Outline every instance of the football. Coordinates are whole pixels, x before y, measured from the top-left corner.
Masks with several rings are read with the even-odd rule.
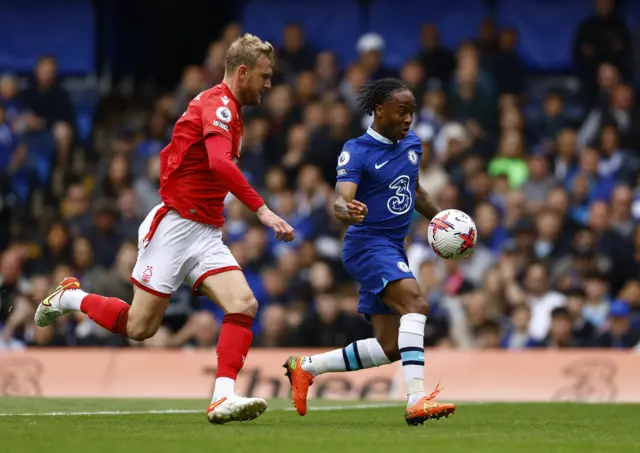
[[[429,225],[429,230],[427,235],[429,244],[437,255],[445,259],[452,260],[458,260],[463,259],[471,255],[475,247],[477,239],[477,228],[470,216],[459,210],[449,209],[440,212],[432,219]]]

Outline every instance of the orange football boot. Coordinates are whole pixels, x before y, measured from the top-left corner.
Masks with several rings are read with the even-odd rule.
[[[307,397],[309,388],[313,383],[313,376],[302,368],[302,357],[296,356],[290,356],[282,366],[287,370],[285,374],[289,379],[291,386],[291,392],[293,403],[299,415],[304,416],[307,411]]]
[[[434,419],[446,418],[455,413],[456,407],[453,403],[439,403],[433,400],[441,391],[439,384],[430,395],[423,397],[416,403],[405,410],[405,419],[408,425],[414,426],[419,424],[423,424],[426,420]]]

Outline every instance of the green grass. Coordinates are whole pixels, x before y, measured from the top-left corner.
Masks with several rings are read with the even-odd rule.
[[[300,417],[291,410],[289,401],[271,401],[269,409],[262,417],[250,423],[215,426],[208,423],[204,415],[206,401],[172,400],[116,400],[0,398],[0,414],[35,414],[0,416],[0,453],[147,453],[201,452],[240,453],[249,452],[342,453],[361,452],[372,453],[433,452],[456,453],[537,453],[640,452],[638,428],[640,421],[640,405],[520,404],[460,404],[454,417],[444,420],[427,422],[424,427],[409,427],[404,423],[402,406],[375,408],[344,408],[358,403],[314,401],[306,417]],[[133,411],[169,410],[194,410],[199,412],[174,414],[82,415],[46,416],[37,414],[57,412]],[[340,405],[341,410],[326,410]]]

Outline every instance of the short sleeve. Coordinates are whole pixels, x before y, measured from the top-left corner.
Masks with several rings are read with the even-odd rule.
[[[236,114],[232,109],[230,105],[224,105],[224,103],[214,95],[206,99],[202,99],[201,113],[203,128],[203,138],[211,134],[219,134],[231,140],[231,126]]]
[[[337,182],[352,182],[359,185],[364,168],[360,153],[354,152],[354,151],[351,147],[345,146],[339,156],[337,166]]]

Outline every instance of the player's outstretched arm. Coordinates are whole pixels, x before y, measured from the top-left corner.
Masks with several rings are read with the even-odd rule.
[[[415,210],[425,217],[430,220],[437,214],[441,211],[432,196],[418,183],[416,193],[416,199]]]
[[[355,195],[357,191],[358,185],[352,182],[338,182],[336,186],[336,193],[337,197],[334,203],[334,211],[336,219],[344,223],[351,224],[361,223],[364,219],[368,211],[367,207],[365,204],[355,200]]]
[[[210,168],[214,173],[224,184],[229,191],[258,216],[259,220],[266,226],[274,231],[277,239],[287,242],[292,241],[295,236],[294,229],[284,220],[271,211],[260,196],[251,186],[235,163],[231,160],[231,141],[220,135],[209,135],[205,140]]]

